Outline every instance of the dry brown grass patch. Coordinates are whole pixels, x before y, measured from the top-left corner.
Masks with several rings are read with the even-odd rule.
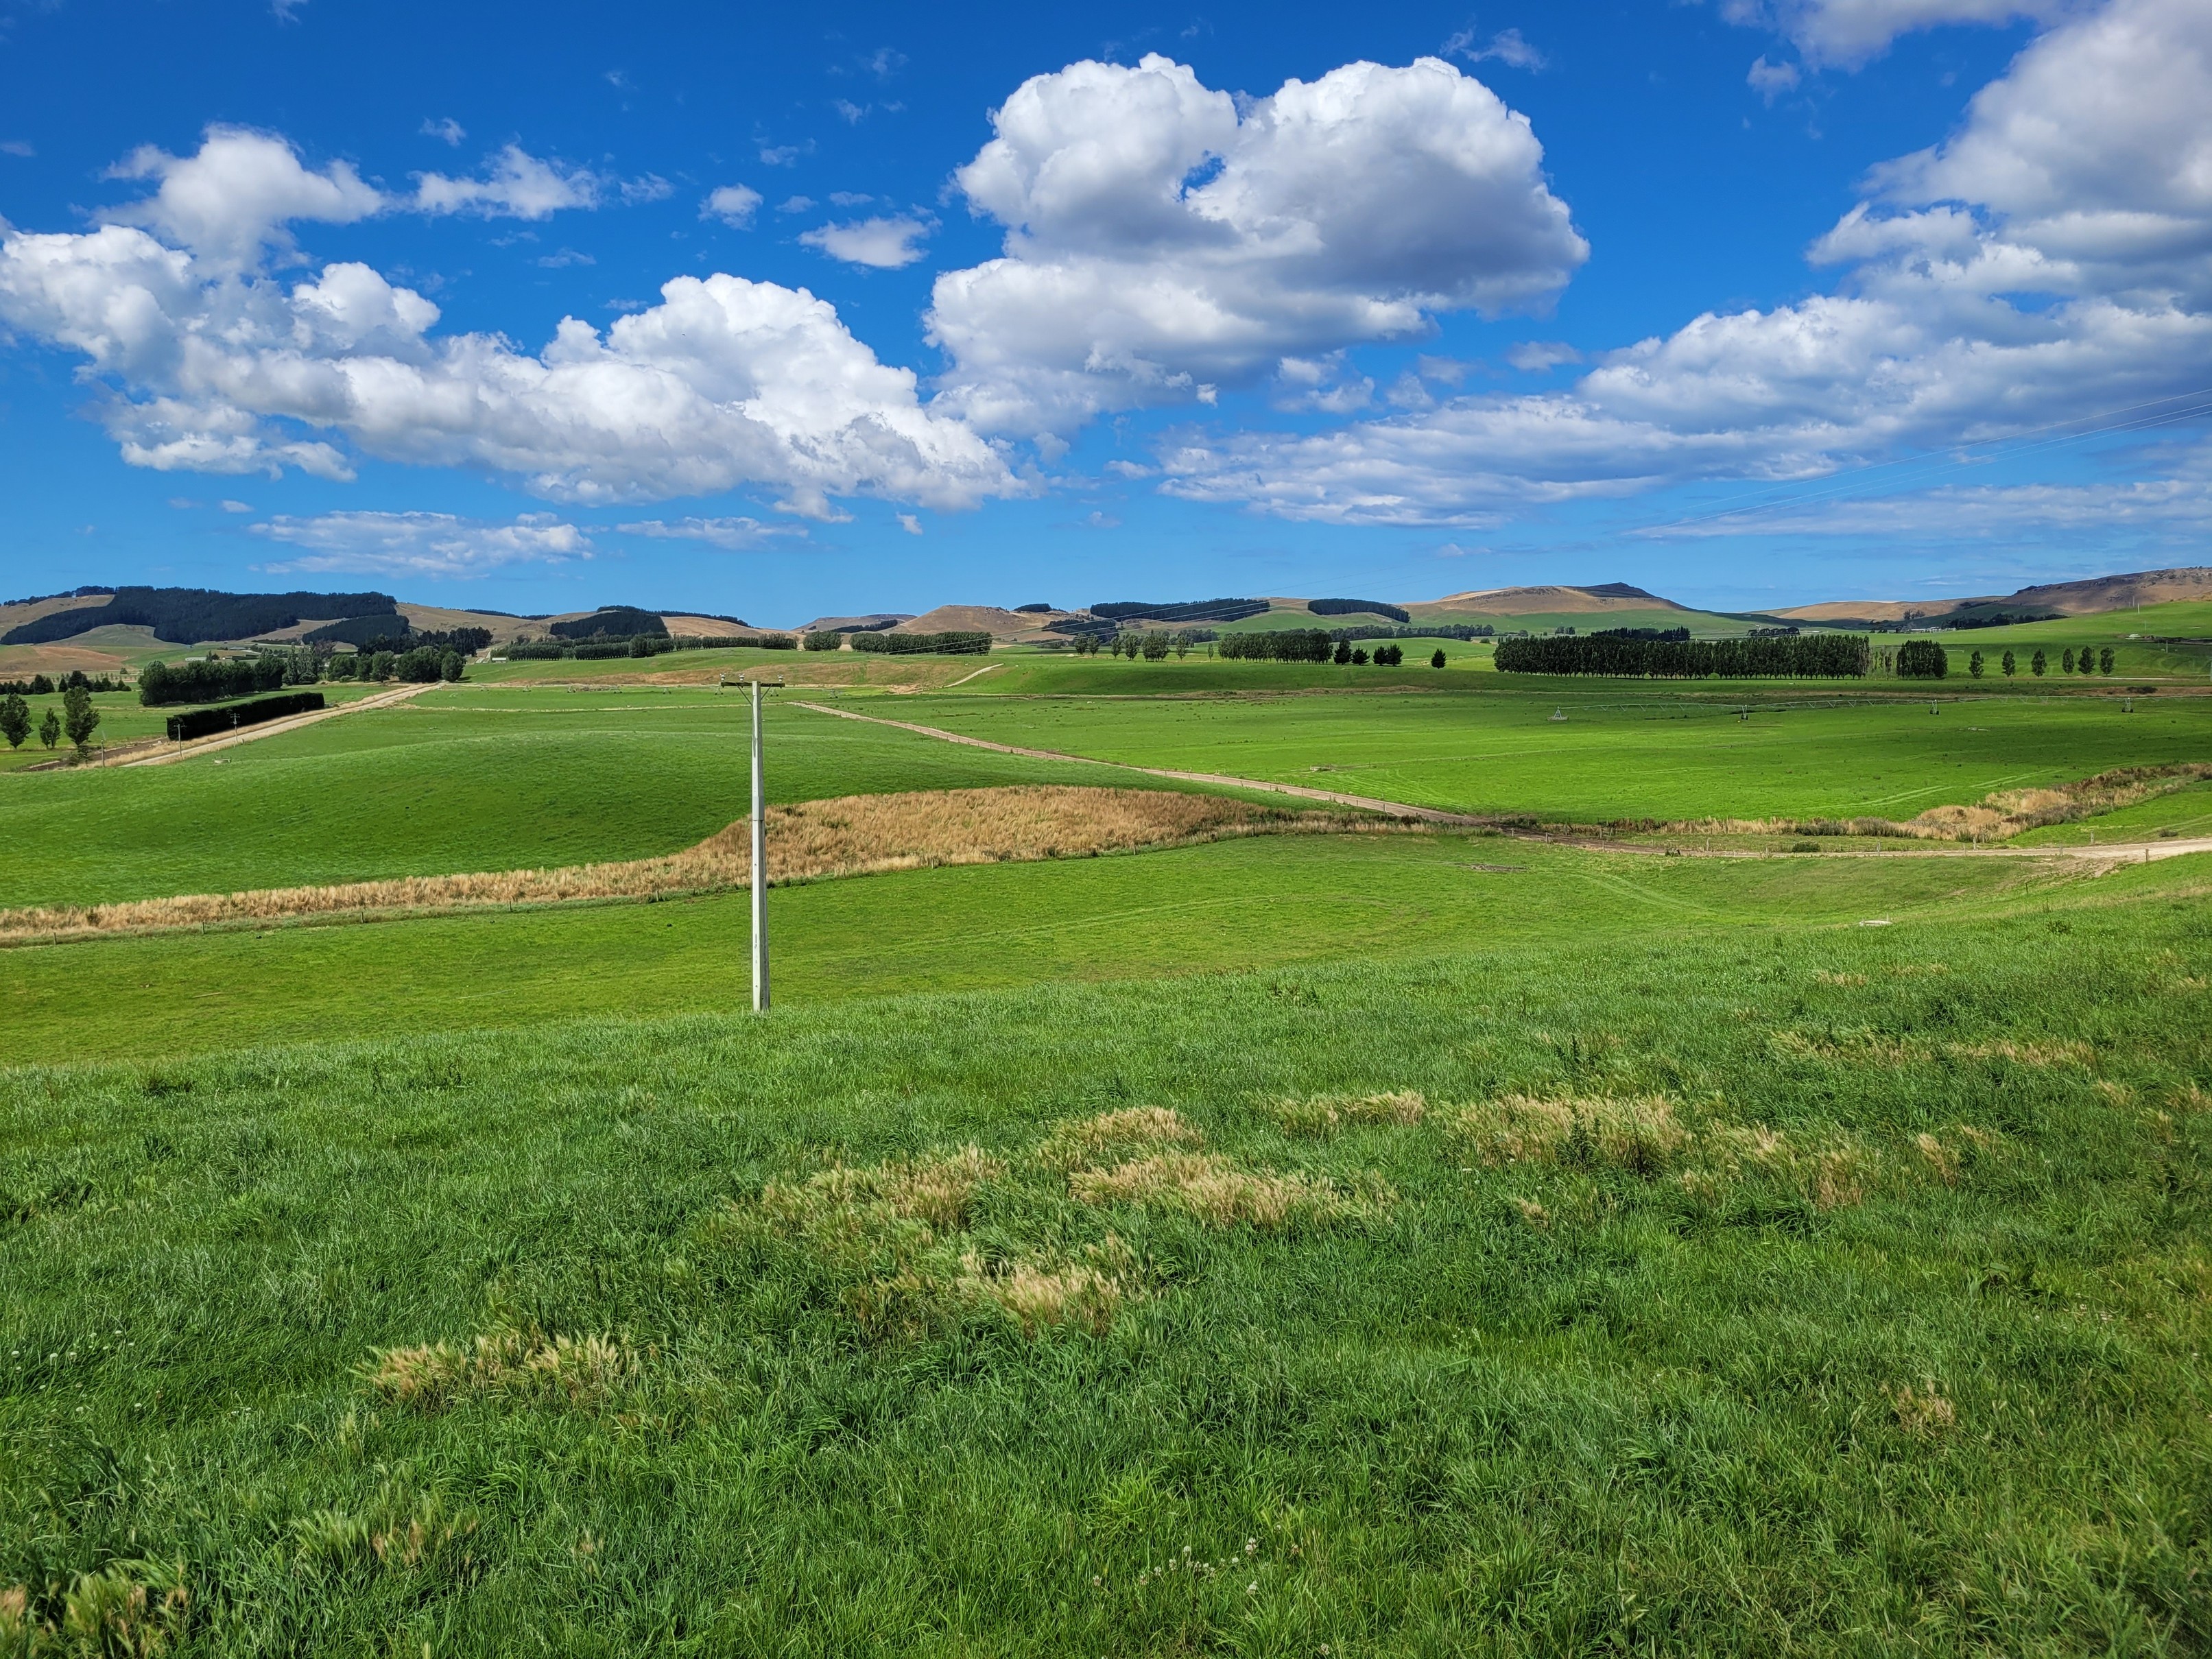
[[[1842,988],[1860,987],[1866,983],[1866,976],[1862,974],[1829,971],[1824,969],[1816,971],[1814,976],[1815,982],[1824,986]]]
[[[1972,1060],[1999,1060],[2025,1066],[2045,1068],[2070,1066],[2087,1068],[2094,1064],[2094,1052],[2088,1043],[2073,1041],[2029,1042],[2000,1040],[1984,1043],[1946,1045],[1944,1052],[1952,1058]]]
[[[812,1231],[875,1209],[888,1218],[948,1229],[963,1224],[978,1187],[1006,1174],[1004,1164],[970,1145],[949,1153],[914,1160],[896,1160],[869,1167],[839,1165],[817,1172],[799,1183],[769,1183],[763,1189],[759,1205],[765,1213],[794,1231]]]
[[[1917,1391],[1908,1384],[1890,1395],[1890,1403],[1898,1423],[1910,1433],[1923,1437],[1932,1437],[1953,1428],[1957,1421],[1954,1403],[1942,1395],[1930,1381]]]
[[[184,1639],[192,1603],[184,1565],[140,1560],[118,1563],[100,1573],[79,1575],[62,1595],[55,1617],[34,1609],[27,1586],[0,1588],[0,1654],[9,1656],[112,1656],[114,1659],[157,1659]]]
[[[1037,1152],[1042,1162],[1061,1168],[1084,1164],[1112,1149],[1141,1146],[1193,1147],[1203,1144],[1203,1133],[1172,1109],[1157,1106],[1138,1106],[1115,1109],[1085,1119],[1060,1123]]]
[[[1285,1099],[1270,1102],[1266,1109],[1288,1134],[1304,1136],[1330,1135],[1346,1125],[1389,1125],[1409,1127],[1421,1123],[1428,1109],[1423,1094],[1410,1090],[1357,1097],[1324,1096],[1299,1100]]]
[[[1086,856],[1258,834],[1331,832],[1373,827],[1373,822],[1336,813],[1297,811],[1216,797],[1163,791],[1046,786],[856,796],[769,809],[769,878],[775,884],[917,867]],[[106,905],[0,910],[0,943],[274,921],[342,914],[434,911],[665,896],[742,886],[750,880],[749,825],[742,820],[690,848],[664,857],[554,868],[459,874],[143,900]]]
[[[1069,1177],[1071,1196],[1091,1206],[1153,1205],[1182,1210],[1212,1225],[1224,1226],[1243,1223],[1263,1229],[1279,1229],[1296,1221],[1328,1221],[1352,1213],[1356,1205],[1330,1185],[1300,1175],[1248,1171],[1216,1155],[1164,1152],[1130,1160],[1112,1169],[1077,1170]]]
[[[1470,1143],[1485,1163],[1549,1162],[1602,1163],[1649,1173],[1668,1163],[1690,1139],[1663,1097],[1535,1097],[1516,1092],[1482,1104],[1455,1108],[1444,1118],[1450,1133]]]
[[[1002,1310],[1030,1336],[1054,1325],[1073,1326],[1097,1336],[1107,1334],[1123,1304],[1140,1292],[1134,1257],[1120,1240],[1109,1233],[1103,1244],[1086,1249],[1082,1261],[1054,1263],[1018,1262],[988,1267],[974,1253],[965,1256],[954,1291],[966,1300],[987,1302]]]
[[[526,1396],[556,1404],[586,1405],[605,1398],[636,1379],[642,1369],[639,1358],[623,1341],[603,1335],[550,1336],[531,1328],[499,1330],[479,1335],[465,1346],[443,1341],[380,1352],[369,1378],[374,1391],[396,1404],[426,1413],[440,1412],[466,1398],[500,1395]]]

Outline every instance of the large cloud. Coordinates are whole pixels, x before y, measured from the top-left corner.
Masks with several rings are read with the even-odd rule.
[[[507,523],[470,520],[441,513],[354,511],[304,518],[282,515],[252,527],[253,532],[302,551],[265,568],[275,572],[351,572],[402,576],[467,577],[514,562],[557,562],[592,556],[587,532],[549,514],[524,514]]]
[[[1803,477],[1915,446],[1941,446],[2068,420],[2203,386],[2212,367],[2212,9],[2197,0],[2118,0],[2105,11],[2044,35],[1974,100],[1962,128],[1944,145],[1877,171],[1869,197],[1814,247],[1816,260],[1847,266],[1841,291],[1774,310],[1703,315],[1676,332],[1610,355],[1562,396],[1458,398],[1434,410],[1312,436],[1253,434],[1221,442],[1186,437],[1168,454],[1170,490],[1200,499],[1243,501],[1291,516],[1349,521],[1478,525],[1527,503],[1698,478]]]
[[[283,215],[302,203],[328,219],[355,210],[349,173],[284,175],[228,217],[167,195],[191,162],[163,172],[163,192],[133,215],[165,234],[114,222],[87,234],[7,234],[0,241],[0,321],[86,358],[84,373],[106,395],[105,418],[131,464],[164,470],[273,472],[289,465],[333,478],[349,474],[349,448],[401,462],[490,468],[554,499],[595,501],[717,493],[740,485],[766,485],[787,511],[826,517],[836,495],[869,494],[951,507],[1018,489],[999,455],[967,427],[921,407],[911,371],[884,365],[845,329],[833,307],[807,292],[724,275],[670,281],[658,306],[619,320],[605,334],[571,317],[535,356],[492,334],[436,335],[434,304],[360,263],[333,264],[292,286],[239,261],[276,240]]]
[[[2023,19],[2048,22],[2084,8],[2073,0],[1723,0],[1723,13],[1732,21],[1772,29],[1791,40],[1809,63],[1856,68],[1880,54],[1899,36],[1949,24],[2002,25]]]
[[[1105,409],[1207,398],[1212,386],[1263,376],[1286,357],[1311,358],[1364,343],[1419,335],[1437,311],[1542,309],[1589,252],[1540,173],[1541,149],[1528,125],[1480,82],[1433,58],[1400,70],[1358,62],[1247,105],[1200,84],[1193,70],[1155,54],[1133,69],[1087,61],[1026,82],[993,117],[997,135],[957,177],[975,210],[1008,227],[1002,258],[938,278],[929,320],[933,337],[953,357],[946,396],[984,427],[1021,433],[1065,429]]]

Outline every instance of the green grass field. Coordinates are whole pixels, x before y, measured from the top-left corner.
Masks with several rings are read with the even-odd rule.
[[[0,1654],[675,1652],[780,1655],[2203,1654],[2212,1637],[2212,854],[2145,864],[1822,850],[1725,859],[1568,847],[1495,832],[1381,830],[825,880],[770,894],[776,1009],[746,1014],[746,894],[168,933],[0,949]],[[2212,699],[2035,688],[1817,688],[1529,680],[1449,643],[1443,672],[1001,652],[973,665],[870,663],[871,684],[770,700],[774,799],[1038,781],[1135,782],[1108,767],[1003,756],[797,708],[799,697],[1031,747],[1538,818],[1892,815],[2132,763],[2212,759]],[[588,691],[526,668],[170,767],[0,778],[0,906],[641,857],[694,843],[745,808],[740,695],[633,676]],[[2201,785],[2027,842],[2206,833],[2212,787]]]
[[[400,706],[350,715],[168,767],[36,775],[0,795],[0,906],[88,902],[464,871],[520,868],[653,855],[692,844],[745,814],[749,795],[747,709],[741,694],[707,689],[594,693],[461,687],[434,689]],[[774,745],[770,798],[783,802],[864,793],[1068,780],[1078,769],[994,755],[772,703],[768,717]]]
[[[10,1224],[0,1235],[0,1568],[44,1621],[152,1586],[137,1629],[173,1619],[183,1650],[928,1653],[2197,1652],[2212,1641],[2212,1394],[2200,1356],[2212,1337],[2205,912],[2149,883],[2021,918],[1968,950],[1939,925],[1541,943],[1176,981],[841,1004],[750,1019],[622,1020],[2,1075]],[[1172,1108],[1222,1166],[1338,1196],[1277,1228],[1148,1202],[1081,1202],[1047,1146],[1055,1124],[1137,1103]],[[1449,1107],[1510,1096],[1675,1099],[1690,1135],[1610,1152],[1602,1139],[1487,1155]],[[808,1225],[763,1188],[974,1145],[988,1157],[971,1196],[926,1231],[865,1205]],[[1106,1261],[1119,1299],[1096,1325],[1024,1325],[981,1291],[1020,1262]],[[1293,1133],[1268,1103],[1413,1088],[1432,1104],[1422,1123]],[[381,1375],[380,1352],[447,1343]]]
[[[1630,939],[1694,928],[1826,928],[1871,918],[1996,914],[2086,878],[2033,863],[1892,858],[1870,864],[1786,855],[1749,864],[1626,854],[1597,856],[1495,836],[1420,833],[1346,837],[1260,837],[1176,850],[1060,863],[963,866],[775,889],[769,905],[778,995],[802,1005],[896,994],[1228,971],[1248,964],[1425,955],[1559,932]],[[646,903],[599,903],[425,919],[179,933],[0,951],[0,1060],[196,1052],[260,1042],[505,1026],[603,1015],[732,1012],[745,1005],[748,896],[741,893]]]
[[[1932,695],[1867,696],[1847,691],[1570,679],[1532,685],[1537,677],[1512,676],[1480,695],[1152,700],[989,698],[959,695],[901,699],[896,717],[995,741],[1103,759],[1308,785],[1433,807],[1582,820],[1877,815],[1905,817],[1936,805],[1975,800],[1995,789],[2073,780],[2113,766],[2193,760],[2212,756],[2212,698],[2136,698],[2131,714],[2114,697],[2070,695],[1964,696],[1948,684]]]

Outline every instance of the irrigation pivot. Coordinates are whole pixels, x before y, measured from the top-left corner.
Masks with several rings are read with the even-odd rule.
[[[752,1006],[755,1012],[765,1012],[769,1006],[769,951],[767,927],[765,853],[765,797],[763,769],[761,681],[755,679],[751,684],[750,811],[751,934],[751,968]]]

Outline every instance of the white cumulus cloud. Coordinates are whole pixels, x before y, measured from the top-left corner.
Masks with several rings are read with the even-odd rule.
[[[1881,54],[1899,36],[1948,25],[2004,25],[2021,20],[2049,22],[2089,9],[2086,0],[1723,0],[1722,14],[1733,22],[1770,29],[1789,39],[1811,64],[1856,69]]]
[[[923,256],[920,244],[933,229],[927,222],[909,216],[873,217],[856,222],[827,225],[802,234],[798,240],[841,261],[878,269],[899,269],[916,262]]]
[[[597,207],[608,190],[608,184],[587,169],[567,168],[530,155],[512,143],[499,150],[483,177],[458,179],[434,173],[419,173],[410,206],[434,215],[459,214],[541,220],[559,210]]]
[[[436,305],[361,263],[335,263],[295,283],[235,263],[240,248],[277,242],[270,205],[216,221],[166,192],[187,170],[171,167],[143,216],[181,240],[180,224],[216,248],[208,255],[123,222],[79,234],[0,230],[0,324],[84,359],[80,374],[102,393],[101,415],[130,464],[165,471],[274,474],[289,467],[336,479],[350,476],[354,452],[407,463],[489,469],[552,499],[608,502],[765,487],[793,514],[833,517],[832,496],[864,494],[952,507],[1025,489],[998,453],[963,423],[921,405],[912,371],[884,364],[848,331],[832,306],[805,291],[726,275],[678,277],[663,286],[659,302],[600,330],[572,317],[534,354],[495,334],[439,334]],[[327,216],[349,211],[345,174],[321,178],[325,191],[281,173],[295,198]]]
[[[692,517],[673,521],[655,520],[620,524],[620,532],[650,538],[696,541],[729,550],[750,550],[771,546],[780,541],[805,540],[807,532],[800,526],[768,525],[749,516]]]
[[[287,225],[299,222],[349,223],[374,216],[386,207],[386,198],[343,161],[310,171],[287,140],[258,131],[219,125],[208,127],[200,149],[193,156],[177,157],[150,145],[141,147],[111,171],[112,178],[158,180],[153,195],[101,216],[112,223],[144,226],[211,268],[238,269],[256,262],[265,250],[289,251],[293,245]]]
[[[395,576],[467,577],[515,562],[557,562],[592,556],[586,532],[546,513],[524,514],[507,523],[469,520],[442,513],[357,511],[302,518],[281,515],[250,527],[252,532],[302,551],[266,568],[274,572],[353,572]]]
[[[1539,397],[1462,396],[1433,410],[1312,434],[1182,435],[1164,455],[1170,492],[1324,520],[1481,525],[1533,504],[1711,477],[1804,478],[1910,448],[1968,442],[2197,389],[2212,368],[2212,9],[2197,0],[2114,0],[2102,11],[2044,34],[1973,100],[1960,130],[1942,145],[1876,170],[1868,198],[1814,246],[1814,260],[1844,268],[1840,290],[1768,311],[1706,313],[1670,334],[1605,355],[1566,392]]]
[[[715,219],[734,228],[748,228],[763,199],[758,192],[741,184],[717,187],[707,197],[701,208],[701,219]]]
[[[956,177],[973,210],[1006,227],[1002,257],[936,279],[930,334],[953,358],[946,396],[985,428],[1025,434],[1067,429],[1110,408],[1206,399],[1216,386],[1260,380],[1287,357],[1316,357],[1357,344],[1421,335],[1440,311],[1542,311],[1587,257],[1588,247],[1541,176],[1541,149],[1529,125],[1481,83],[1437,58],[1397,68],[1358,62],[1245,104],[1201,84],[1191,69],[1154,54],[1133,68],[1087,61],[1025,82],[993,117],[996,136]]]

